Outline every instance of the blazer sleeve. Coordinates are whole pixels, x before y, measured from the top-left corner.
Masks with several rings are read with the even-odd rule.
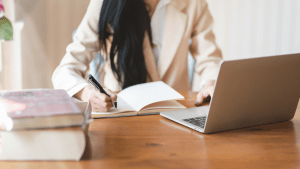
[[[196,79],[194,85],[193,91],[199,91],[204,84],[210,80],[216,80],[218,75],[219,67],[220,63],[222,60],[222,54],[215,41],[215,37],[212,31],[213,25],[213,19],[209,11],[208,6],[205,0],[197,0],[196,8],[196,12],[194,20],[194,24],[191,37],[192,41],[190,47],[190,51],[195,60],[195,73],[199,75]]]
[[[92,61],[93,57],[92,53],[99,50],[98,33],[98,24],[100,15],[100,11],[102,6],[102,0],[91,0],[86,13],[75,34],[72,43],[68,45],[66,49],[66,53],[58,67],[55,70],[52,77],[52,82],[55,89],[65,89],[71,97],[89,84],[84,77],[89,67],[89,63]]]

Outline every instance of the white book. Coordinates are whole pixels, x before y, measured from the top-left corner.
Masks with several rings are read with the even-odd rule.
[[[1,136],[2,140],[2,147],[0,151],[0,160],[10,160],[19,161],[24,160],[29,161],[44,160],[53,160],[57,161],[66,160],[73,160],[77,161],[80,160],[84,152],[86,145],[87,124],[89,120],[91,112],[91,106],[85,102],[76,103],[83,113],[85,111],[85,117],[84,122],[82,126],[76,127],[53,128],[43,129],[36,129],[30,130],[26,129],[22,130],[4,131],[0,131]]]
[[[184,100],[184,97],[168,85],[161,81],[156,81],[158,82],[153,82],[135,85],[127,88],[123,90],[117,94],[118,98],[117,99],[117,108],[112,108],[107,112],[92,112],[92,117],[95,118],[114,117],[131,116],[151,114],[158,114],[159,112],[187,108],[175,100]]]

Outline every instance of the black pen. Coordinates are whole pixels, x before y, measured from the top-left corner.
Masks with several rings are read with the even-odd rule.
[[[111,96],[107,94],[107,93],[100,84],[101,83],[97,83],[99,82],[90,74],[88,76],[88,80],[92,86],[93,86],[100,92],[105,94],[109,97]],[[117,101],[114,102],[114,107],[117,108]]]

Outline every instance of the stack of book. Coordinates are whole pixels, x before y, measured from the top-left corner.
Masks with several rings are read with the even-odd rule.
[[[0,133],[2,138],[2,148],[0,154],[0,160],[80,160],[80,159],[84,152],[86,143],[86,132],[91,114],[91,106],[85,102],[77,102],[70,98],[65,90],[43,89],[37,90],[30,90],[14,91],[0,92],[0,125],[2,129]]]

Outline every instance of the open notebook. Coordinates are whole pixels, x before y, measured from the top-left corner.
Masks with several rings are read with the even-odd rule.
[[[184,97],[176,91],[162,81],[153,82],[135,85],[127,88],[117,94],[118,98],[117,100],[118,104],[118,108],[112,108],[107,112],[92,112],[92,118],[116,117],[129,116],[143,115],[150,114],[158,114],[159,112],[178,109],[187,108],[176,101],[177,100],[184,100]]]

